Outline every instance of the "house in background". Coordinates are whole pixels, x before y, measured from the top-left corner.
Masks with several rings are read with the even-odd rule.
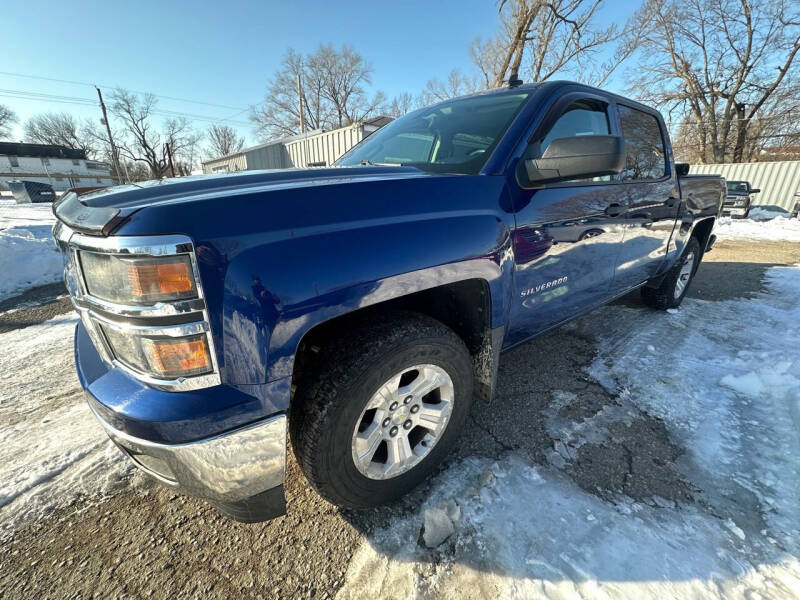
[[[343,154],[373,132],[391,121],[391,118],[382,116],[366,120],[330,131],[316,130],[251,147],[229,155],[202,162],[203,173],[220,173],[250,170],[318,167],[329,166]]]
[[[106,163],[87,159],[85,151],[54,145],[5,142],[0,142],[0,191],[9,191],[7,182],[13,180],[23,180],[49,184],[57,194],[74,187],[114,186],[110,165]]]

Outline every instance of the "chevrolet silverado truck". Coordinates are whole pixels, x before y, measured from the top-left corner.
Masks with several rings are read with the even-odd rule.
[[[706,250],[724,197],[724,182],[717,176],[688,176],[688,165],[674,164],[667,130],[658,111],[605,91],[569,82],[514,85],[443,102],[400,117],[361,142],[328,168],[247,172],[152,181],[62,198],[56,205],[54,235],[65,257],[65,277],[79,320],[75,333],[75,361],[89,406],[113,442],[140,468],[166,485],[209,501],[228,517],[249,523],[285,513],[284,484],[288,442],[308,480],[324,498],[341,507],[369,507],[393,501],[428,477],[452,448],[475,399],[489,402],[493,396],[501,353],[638,288],[646,305],[665,310],[679,306]]]
[[[726,198],[723,203],[722,212],[722,216],[729,216],[733,218],[748,218],[753,200],[753,195],[759,193],[760,189],[751,188],[749,181],[734,181],[728,180],[726,183],[727,191]]]

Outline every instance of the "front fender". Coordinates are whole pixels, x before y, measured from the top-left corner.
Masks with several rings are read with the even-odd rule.
[[[481,279],[490,284],[492,327],[504,325],[510,299],[512,270],[509,216],[499,211],[476,210],[453,213],[431,213],[411,219],[362,222],[348,228],[296,235],[290,239],[254,247],[240,253],[227,269],[223,317],[224,361],[227,382],[239,384],[260,383],[291,375],[296,351],[302,337],[316,325],[347,313],[419,291],[468,279]]]

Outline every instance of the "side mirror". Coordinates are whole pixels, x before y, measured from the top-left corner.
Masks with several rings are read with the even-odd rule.
[[[526,158],[520,161],[525,179],[532,184],[616,174],[622,171],[625,165],[626,156],[624,143],[621,137],[609,135],[589,135],[553,139],[550,143],[541,158]]]
[[[756,193],[760,193],[761,190],[758,188],[752,188],[754,189],[750,189],[749,193],[756,194]]]
[[[689,175],[690,167],[689,163],[675,163],[675,170],[678,177],[684,177]]]

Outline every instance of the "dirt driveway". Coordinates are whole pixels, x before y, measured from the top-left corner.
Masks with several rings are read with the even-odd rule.
[[[103,501],[86,494],[65,508],[19,526],[0,547],[0,598],[178,597],[333,598],[343,583],[351,558],[366,536],[390,526],[398,517],[415,511],[429,491],[426,485],[392,507],[356,512],[337,510],[318,497],[303,479],[295,462],[290,460],[287,485],[288,515],[265,524],[243,525],[227,521],[201,502],[181,497],[150,483],[142,475],[127,475],[121,490]],[[447,464],[472,456],[496,459],[511,450],[535,464],[559,468],[582,489],[601,498],[621,494],[645,503],[656,497],[679,504],[697,492],[677,466],[681,452],[659,419],[642,415],[632,427],[620,428],[608,442],[587,446],[559,466],[558,441],[553,438],[545,417],[553,400],[549,390],[558,389],[581,400],[562,410],[569,418],[580,419],[616,402],[610,392],[585,373],[597,353],[594,340],[572,325],[531,342],[505,355],[501,361],[499,391],[492,405],[476,405],[458,448]],[[690,295],[698,299],[718,301],[751,296],[759,291],[766,268],[775,265],[800,263],[800,245],[770,242],[720,242],[701,266]],[[0,331],[31,325],[69,310],[68,304],[57,299],[51,303],[0,315]],[[634,294],[620,301],[623,305],[645,311]]]

